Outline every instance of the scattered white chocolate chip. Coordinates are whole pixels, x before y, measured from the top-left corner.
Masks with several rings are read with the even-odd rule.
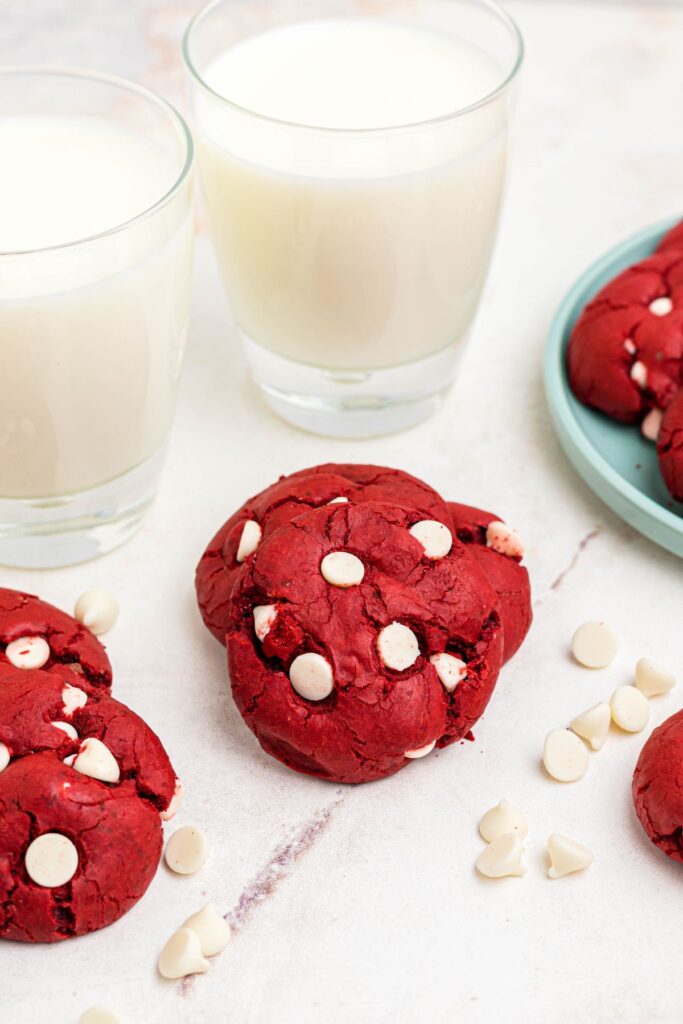
[[[4,743],[0,742],[0,772],[4,771],[9,763],[11,755],[8,747]]]
[[[291,664],[289,671],[289,679],[294,690],[302,697],[308,700],[317,701],[325,699],[332,692],[334,685],[332,667],[324,657],[317,653],[308,652],[296,657]]]
[[[501,554],[518,559],[522,559],[524,552],[524,546],[520,538],[516,532],[504,523],[499,521],[494,521],[489,524],[486,530],[486,545]]]
[[[36,636],[28,636],[17,639],[6,646],[5,654],[9,662],[15,667],[21,669],[40,669],[46,664],[50,657],[50,647],[44,638]]]
[[[348,497],[338,496],[327,503],[330,504],[335,504],[348,503],[349,501]]]
[[[649,311],[654,315],[660,317],[668,315],[673,309],[673,303],[670,297],[666,296],[662,296],[652,301],[649,305]]]
[[[637,360],[631,365],[630,376],[631,380],[639,386],[642,389],[646,388],[648,375],[646,365],[641,361]]]
[[[163,821],[170,821],[176,814],[182,802],[184,796],[185,788],[180,780],[176,778],[175,783],[174,793],[168,806],[165,810],[160,812],[160,816]]]
[[[269,604],[271,605],[255,606],[253,610],[254,626],[255,634],[260,641],[263,641],[274,624],[278,613],[276,604]]]
[[[548,843],[548,850],[551,863],[548,872],[548,876],[553,879],[560,878],[571,873],[583,870],[593,862],[593,855],[586,847],[574,840],[559,833],[554,833],[549,836]]]
[[[591,621],[580,626],[576,631],[572,640],[572,652],[576,660],[585,667],[594,668],[603,668],[608,666],[616,655],[618,643],[616,637],[612,631],[603,621]]]
[[[81,709],[86,705],[88,698],[86,693],[81,689],[70,684],[66,684],[63,688],[61,693],[64,714],[68,717],[72,717],[75,711]]]
[[[489,843],[506,834],[515,834],[523,839],[528,834],[528,825],[524,814],[516,807],[506,800],[501,800],[497,805],[491,808],[484,814],[479,823],[479,833],[484,840]]]
[[[178,979],[193,974],[207,972],[210,963],[202,956],[200,940],[196,933],[188,927],[182,927],[172,935],[164,947],[159,957],[158,968],[160,974],[166,979]]]
[[[576,734],[565,729],[552,730],[547,736],[544,744],[543,763],[548,773],[556,780],[562,782],[571,782],[576,781],[583,777],[588,767],[588,750],[582,741]]]
[[[334,551],[326,555],[322,560],[320,567],[320,571],[324,579],[331,585],[342,588],[352,587],[360,584],[363,580],[365,569],[363,562],[356,556],[346,551]]]
[[[101,589],[92,589],[82,594],[76,602],[74,614],[75,618],[95,635],[100,635],[111,629],[116,622],[119,614],[119,606],[115,597],[110,593]]]
[[[453,539],[450,531],[443,523],[433,520],[423,520],[416,523],[410,528],[409,533],[421,544],[428,559],[436,560],[445,557],[451,550]]]
[[[67,736],[73,740],[78,740],[78,734],[75,728],[69,722],[53,721],[50,724],[54,727],[64,732]]]
[[[262,534],[261,526],[254,520],[249,520],[245,522],[240,539],[236,559],[238,563],[244,562],[248,556],[256,550],[260,542]]]
[[[663,665],[648,658],[642,658],[636,663],[635,678],[637,688],[648,698],[669,692],[676,684],[676,679],[673,673]]]
[[[206,860],[209,852],[209,845],[205,834],[198,828],[191,826],[184,826],[173,833],[166,844],[164,855],[168,867],[176,873],[186,875],[195,873],[202,867]]]
[[[496,837],[482,852],[475,863],[477,870],[483,875],[489,878],[499,878],[509,876],[522,876],[525,871],[522,860],[524,850],[521,836],[516,833],[505,833]]]
[[[663,411],[657,408],[653,408],[644,418],[641,424],[641,432],[646,439],[653,442],[657,442],[660,432],[663,415]]]
[[[465,662],[453,655],[444,652],[432,655],[429,659],[434,668],[439,679],[445,690],[450,693],[454,691],[458,684],[466,678],[467,674],[467,666]]]
[[[74,843],[64,835],[54,832],[47,832],[36,838],[27,848],[25,856],[25,867],[31,879],[38,885],[50,888],[58,887],[70,881],[78,867],[78,853]]]
[[[120,769],[116,760],[106,745],[98,739],[90,737],[84,740],[73,764],[74,770],[97,780],[110,783],[117,783],[120,778]]]
[[[85,1011],[79,1018],[79,1024],[123,1024],[123,1020],[117,1012],[107,1007],[100,1005],[96,1005]]]
[[[609,703],[603,702],[592,707],[572,720],[570,727],[573,732],[583,739],[587,741],[594,751],[600,750],[603,745],[608,734],[611,720],[611,709]]]
[[[420,653],[417,638],[411,629],[399,622],[393,622],[380,631],[377,642],[379,653],[382,661],[386,667],[398,671],[405,670],[415,663]]]
[[[183,927],[191,929],[199,938],[202,956],[208,957],[216,955],[224,950],[231,938],[231,930],[229,925],[212,904],[207,904],[204,908],[191,916],[184,922]]]
[[[612,695],[610,703],[612,718],[616,725],[626,732],[640,732],[648,723],[650,716],[650,708],[646,697],[636,686],[625,685],[618,688]]]
[[[411,759],[418,759],[427,756],[434,748],[437,740],[435,740],[419,748],[413,750],[405,751],[404,757]]]
[[[624,348],[629,355],[635,355],[637,351],[637,348],[634,342],[628,337],[624,342]]]

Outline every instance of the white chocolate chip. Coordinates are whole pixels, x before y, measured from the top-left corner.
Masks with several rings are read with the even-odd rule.
[[[393,622],[381,630],[377,639],[379,653],[382,661],[387,668],[398,671],[402,671],[413,665],[419,656],[419,647],[417,639],[413,631],[400,622]]]
[[[260,542],[262,535],[262,530],[260,525],[254,520],[249,520],[245,522],[240,539],[236,559],[238,563],[243,563],[249,555],[253,553],[257,548]]]
[[[650,708],[646,697],[636,686],[624,685],[616,689],[611,698],[610,703],[612,718],[616,725],[625,731],[632,733],[641,731],[647,725],[650,718]]]
[[[491,808],[484,814],[479,823],[479,833],[484,840],[489,843],[506,834],[515,834],[523,839],[528,834],[528,826],[525,816],[517,807],[505,800],[501,800],[497,805]]]
[[[193,974],[207,972],[210,963],[202,956],[200,940],[196,933],[189,928],[183,927],[174,933],[164,947],[159,958],[158,967],[159,973],[166,979],[177,979]]]
[[[174,793],[168,806],[165,810],[160,812],[160,818],[164,821],[170,821],[176,814],[182,802],[184,796],[185,788],[180,780],[176,778],[175,783]]]
[[[648,698],[666,693],[675,687],[676,679],[673,673],[663,665],[648,658],[642,658],[636,663],[635,678],[637,688]]]
[[[548,773],[556,780],[562,782],[573,782],[582,778],[588,767],[588,750],[582,741],[576,734],[565,729],[558,729],[550,732],[545,740],[543,756],[543,763]]]
[[[345,588],[359,585],[363,580],[365,569],[363,562],[356,556],[346,551],[334,551],[326,555],[322,560],[320,567],[321,574],[328,583],[336,587]]]
[[[594,751],[601,749],[608,734],[611,720],[611,710],[609,704],[602,702],[592,707],[572,720],[570,726],[571,730],[588,743]]]
[[[458,684],[466,679],[467,673],[467,666],[465,662],[453,655],[445,652],[432,655],[429,659],[430,663],[434,666],[436,673],[445,690],[450,693],[454,691]]]
[[[199,937],[202,955],[207,957],[216,955],[224,950],[231,938],[231,930],[229,925],[212,904],[207,904],[204,908],[191,916],[185,921],[183,927],[191,929]]]
[[[110,783],[117,783],[120,778],[120,769],[116,760],[106,745],[97,738],[87,738],[82,743],[78,754],[73,764],[74,770],[97,780]]]
[[[49,888],[59,887],[69,882],[77,870],[79,858],[77,849],[71,840],[59,833],[49,832],[38,837],[29,845],[25,855],[25,867],[31,879],[38,885]]]
[[[553,879],[557,879],[572,873],[583,870],[593,862],[593,855],[586,847],[574,840],[559,833],[549,835],[548,844],[548,850],[551,863],[548,872],[548,876]]]
[[[75,711],[81,709],[86,705],[88,698],[86,693],[81,689],[70,684],[66,684],[63,688],[61,693],[64,714],[68,717],[72,717]]]
[[[78,734],[75,728],[69,722],[53,721],[50,724],[54,727],[64,732],[67,736],[73,740],[78,740]]]
[[[509,876],[520,876],[524,874],[525,868],[522,864],[522,858],[524,850],[521,836],[515,833],[505,833],[500,835],[491,842],[480,855],[476,862],[476,868],[484,876],[490,878],[499,878]]]
[[[646,388],[648,376],[647,369],[644,363],[638,360],[631,365],[630,376],[631,380],[638,385],[638,387],[642,389]]]
[[[333,691],[334,681],[332,667],[324,657],[316,653],[308,652],[296,657],[291,664],[289,671],[289,679],[294,690],[302,697],[308,700],[317,701],[325,699]]]
[[[338,496],[328,502],[329,505],[345,503],[348,503],[349,501],[348,497]]]
[[[629,355],[635,355],[637,351],[637,348],[634,342],[629,337],[624,342],[624,348]]]
[[[204,833],[199,829],[192,826],[184,826],[173,833],[166,845],[164,857],[169,868],[179,874],[187,875],[196,873],[206,861],[209,851],[208,841]]]
[[[92,589],[82,594],[76,602],[74,614],[75,618],[95,635],[100,635],[111,629],[116,622],[119,614],[119,606],[115,597],[107,591],[100,589]]]
[[[657,408],[653,408],[644,418],[641,424],[641,431],[643,436],[648,440],[656,443],[658,439],[663,418],[663,411]]]
[[[4,771],[9,763],[11,755],[8,747],[4,743],[0,742],[0,772]]]
[[[75,761],[78,754],[72,754],[63,759],[63,763],[69,767],[73,767]]]
[[[79,1024],[123,1024],[123,1020],[117,1012],[107,1007],[100,1005],[89,1008],[79,1018]]]
[[[434,748],[436,744],[436,740],[435,740],[419,748],[413,750],[405,751],[404,757],[411,759],[418,759],[427,756]]]
[[[255,634],[260,641],[263,641],[276,621],[278,610],[276,605],[270,604],[271,605],[255,606],[253,610],[254,626]]]
[[[673,309],[673,303],[669,296],[663,296],[652,301],[649,305],[649,311],[654,315],[660,317],[668,315]]]
[[[585,667],[594,668],[603,668],[608,666],[616,655],[618,643],[616,637],[612,631],[604,622],[592,621],[584,624],[577,629],[572,640],[572,652],[576,660]]]
[[[524,552],[524,546],[520,538],[517,533],[504,523],[499,521],[494,521],[489,524],[486,530],[486,543],[488,547],[501,554],[517,559],[522,559]]]
[[[9,662],[15,667],[21,669],[40,669],[46,664],[50,657],[51,652],[48,644],[42,637],[34,636],[28,636],[17,639],[6,646],[5,654]]]
[[[433,520],[425,520],[415,523],[408,532],[421,544],[428,559],[436,560],[445,557],[451,550],[453,539],[450,531],[443,523]]]

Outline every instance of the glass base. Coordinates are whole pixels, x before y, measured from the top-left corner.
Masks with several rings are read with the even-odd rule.
[[[262,392],[269,407],[286,421],[308,432],[340,438],[359,438],[385,435],[408,429],[432,415],[438,408],[452,385],[464,346],[464,339],[447,349],[421,360],[394,367],[365,371],[339,371],[327,370],[289,360],[268,350],[242,335],[246,356],[256,383]]]
[[[166,449],[165,445],[144,462],[118,477],[94,488],[70,495],[37,499],[0,499],[0,565],[31,569],[57,568],[89,560],[113,549],[131,537],[140,525],[144,515],[154,499]]]

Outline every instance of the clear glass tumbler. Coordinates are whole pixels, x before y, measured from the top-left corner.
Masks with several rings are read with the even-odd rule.
[[[0,355],[0,564],[28,567],[51,567],[89,559],[119,544],[135,530],[155,494],[173,414],[189,315],[193,240],[192,185],[193,146],[186,124],[170,105],[138,85],[98,74],[29,67],[0,69]]]
[[[433,412],[449,389],[481,296],[497,225],[506,166],[513,93],[524,50],[519,32],[509,16],[485,0],[216,0],[193,20],[185,36],[184,53],[189,73],[199,168],[216,254],[254,378],[270,406],[285,419],[312,432],[349,437],[387,433],[410,426]]]

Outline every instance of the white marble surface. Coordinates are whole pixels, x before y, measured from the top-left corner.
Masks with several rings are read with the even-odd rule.
[[[168,465],[157,506],[134,541],[97,563],[52,573],[0,572],[3,584],[28,589],[68,608],[86,586],[105,586],[121,597],[122,618],[108,640],[118,697],[137,709],[163,737],[189,792],[178,823],[198,823],[210,833],[213,855],[200,875],[180,879],[163,868],[146,896],[123,920],[101,933],[54,947],[2,946],[2,1021],[70,1024],[93,1001],[115,1004],[130,1024],[218,1021],[239,1024],[420,1024],[424,1022],[672,1024],[681,1020],[680,867],[660,857],[642,836],[630,806],[630,775],[645,736],[611,735],[581,783],[562,787],[549,781],[538,764],[544,735],[628,680],[636,657],[650,653],[683,672],[680,638],[681,564],[616,520],[577,480],[552,437],[541,391],[541,355],[550,316],[567,286],[594,256],[631,230],[683,208],[682,82],[683,10],[680,5],[513,2],[528,45],[516,156],[495,263],[461,380],[441,414],[405,436],[355,444],[314,439],[287,428],[264,410],[249,385],[205,237],[198,242],[195,308],[182,395]],[[193,600],[193,566],[211,532],[233,508],[279,473],[331,458],[399,465],[428,479],[446,495],[499,509],[526,537],[535,595],[536,621],[524,650],[505,671],[475,740],[414,764],[390,780],[359,788],[341,788],[295,775],[264,756],[230,703],[221,649],[202,628]],[[182,93],[177,40],[195,2],[25,0],[0,8],[0,61],[49,61],[105,68],[142,80],[173,98]],[[155,973],[156,957],[168,934],[209,896],[236,926],[233,944],[206,975],[187,983],[164,983]],[[502,796],[521,804],[530,818],[527,877],[488,883],[474,874],[479,814]],[[604,673],[584,672],[569,662],[566,644],[576,624],[589,617],[607,617],[622,638],[619,661]],[[593,849],[596,861],[586,874],[551,882],[545,878],[544,843],[553,830],[565,831]],[[681,687],[652,704],[653,726],[682,705]]]

